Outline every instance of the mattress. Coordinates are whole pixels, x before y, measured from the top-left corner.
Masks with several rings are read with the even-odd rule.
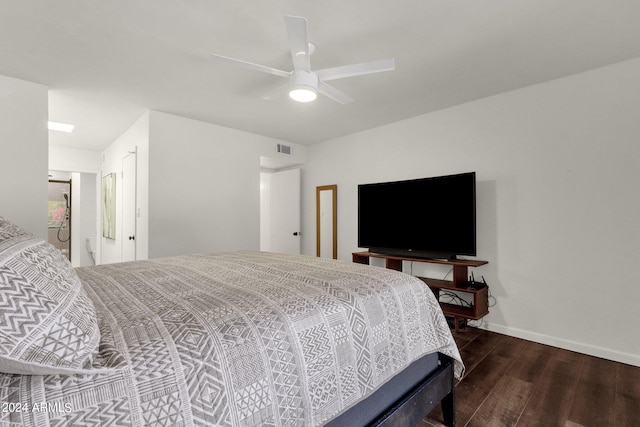
[[[193,255],[75,269],[95,309],[101,338],[91,369],[75,375],[24,375],[0,374],[0,401],[12,403],[11,410],[0,412],[2,425],[207,425],[281,425],[320,426],[353,408],[423,356],[439,352],[454,358],[456,375],[461,376],[464,366],[437,301],[422,281],[395,271],[360,264],[303,256],[244,251],[230,253]]]

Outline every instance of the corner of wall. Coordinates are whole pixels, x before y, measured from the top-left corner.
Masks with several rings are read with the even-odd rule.
[[[43,85],[0,75],[0,115],[2,122],[0,129],[0,141],[2,141],[2,157],[11,161],[5,161],[0,169],[0,199],[7,202],[2,205],[1,215],[14,222],[30,232],[47,240],[47,212],[48,138],[47,122],[48,118],[48,88]]]

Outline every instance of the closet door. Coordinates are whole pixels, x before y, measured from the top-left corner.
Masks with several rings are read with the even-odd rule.
[[[269,251],[286,253],[299,254],[301,249],[300,224],[300,169],[290,169],[292,170],[279,171],[272,174],[270,182],[270,242]]]

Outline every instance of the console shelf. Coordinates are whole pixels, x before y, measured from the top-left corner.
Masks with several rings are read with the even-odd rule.
[[[468,307],[446,303],[439,303],[445,315],[454,318],[455,330],[459,329],[460,319],[468,319],[477,320],[488,314],[488,290],[486,286],[476,289],[468,287],[468,269],[485,265],[488,261],[476,260],[466,260],[460,259],[452,260],[416,258],[381,254],[370,252],[353,252],[352,261],[356,263],[369,264],[371,258],[384,258],[386,268],[402,271],[402,261],[449,265],[453,267],[453,281],[430,278],[417,277],[426,283],[439,300],[441,290],[454,291],[471,295],[473,299],[472,305]]]

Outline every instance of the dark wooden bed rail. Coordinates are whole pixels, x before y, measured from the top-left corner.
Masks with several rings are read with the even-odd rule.
[[[439,367],[383,413],[377,420],[370,424],[370,427],[405,427],[414,426],[427,416],[438,403],[442,404],[444,422],[446,426],[455,426],[454,391],[454,360],[439,352]]]

